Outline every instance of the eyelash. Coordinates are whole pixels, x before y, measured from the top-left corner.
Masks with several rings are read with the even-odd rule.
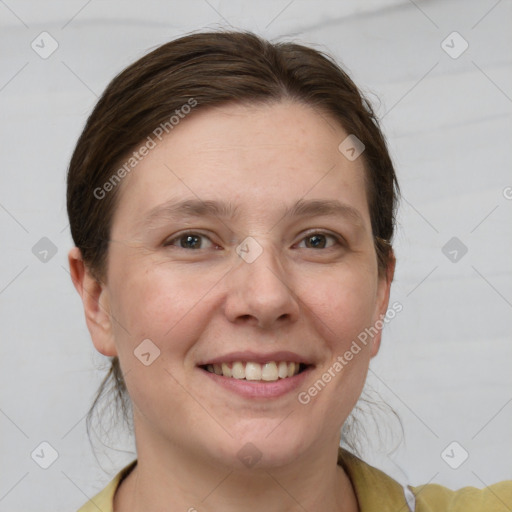
[[[322,235],[327,237],[333,239],[338,246],[345,247],[346,243],[343,238],[332,233],[320,230],[315,230],[317,231],[312,231],[303,236],[300,242],[304,241],[306,239],[315,235]],[[186,231],[170,239],[165,240],[163,244],[164,247],[172,247],[174,242],[179,240],[187,236],[195,236],[207,238],[210,242],[215,243],[210,240],[208,236],[204,234],[192,231]],[[196,251],[200,251],[202,249],[189,249],[182,247],[177,247],[175,248],[186,250]],[[335,247],[328,247],[326,248],[321,248],[324,250],[332,249]],[[314,247],[310,249],[315,250]]]

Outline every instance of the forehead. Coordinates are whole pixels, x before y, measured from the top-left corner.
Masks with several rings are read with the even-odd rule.
[[[362,157],[350,162],[337,148],[348,135],[334,119],[307,106],[292,102],[267,105],[243,105],[233,104],[212,108],[199,109],[181,122],[140,160],[123,182],[116,216],[123,217],[129,214],[138,219],[150,215],[158,205],[177,198],[213,199],[227,201],[259,215],[266,215],[273,204],[291,204],[302,198],[340,200],[361,210],[367,216],[364,168]]]

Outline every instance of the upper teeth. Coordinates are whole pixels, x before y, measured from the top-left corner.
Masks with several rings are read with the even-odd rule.
[[[231,364],[227,363],[217,364],[209,364],[205,367],[208,371],[226,377],[230,377],[238,379],[272,381],[285,378],[290,377],[299,373],[300,364],[293,362],[275,362],[273,361],[262,364],[254,362],[242,362],[238,361]]]

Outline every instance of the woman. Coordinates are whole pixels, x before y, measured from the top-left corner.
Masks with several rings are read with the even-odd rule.
[[[512,504],[512,485],[503,482],[485,490],[467,489],[456,493],[436,485],[406,488],[339,447],[342,427],[363,390],[370,359],[378,352],[395,266],[392,241],[398,186],[386,144],[370,107],[351,80],[331,59],[314,50],[293,43],[271,44],[250,33],[225,32],[188,35],[158,48],[123,71],[109,85],[90,117],[73,154],[68,175],[68,211],[75,247],[68,253],[72,277],[83,302],[86,321],[96,350],[112,359],[111,376],[121,397],[128,396],[132,406],[137,458],[80,511],[223,510],[280,511],[285,510],[374,511],[507,510]]]

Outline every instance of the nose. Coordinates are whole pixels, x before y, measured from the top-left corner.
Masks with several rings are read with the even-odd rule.
[[[294,290],[293,277],[285,271],[274,247],[270,244],[264,244],[261,239],[251,238],[245,252],[240,252],[240,256],[236,256],[235,268],[230,272],[228,279],[228,292],[225,304],[225,315],[231,322],[239,324],[246,323],[265,329],[272,329],[297,321],[299,317],[299,302]]]

